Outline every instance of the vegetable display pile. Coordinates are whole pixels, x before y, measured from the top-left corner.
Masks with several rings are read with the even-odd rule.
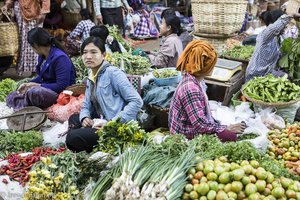
[[[242,46],[236,45],[238,46],[235,46],[231,49],[228,50],[223,53],[223,56],[227,56],[227,57],[239,59],[241,60],[245,60],[249,61],[254,51],[255,46]]]
[[[5,78],[7,79],[3,79],[0,83],[0,102],[1,102],[5,101],[7,96],[8,96],[8,94],[16,90],[17,89],[17,85],[15,81],[9,78]]]
[[[97,151],[101,151],[104,152],[115,153],[119,150],[124,151],[127,147],[136,145],[142,143],[145,138],[146,134],[144,130],[140,129],[140,128],[137,121],[131,121],[126,123],[122,123],[120,122],[120,118],[119,118],[115,121],[110,121],[101,129],[96,132],[99,136],[98,142],[98,146],[93,150]]]
[[[300,51],[300,37],[298,34],[298,38],[295,40],[294,40],[291,38],[286,38],[282,43],[281,50],[281,54],[282,52],[284,56],[279,60],[279,66],[280,66],[288,71],[289,74],[293,81],[298,84],[300,83],[300,69],[299,65],[300,61],[300,55],[299,57]]]
[[[79,84],[86,79],[87,79],[88,75],[88,69],[83,63],[81,56],[77,56],[79,57],[72,57],[71,59],[75,67],[76,73],[76,84]]]
[[[124,40],[120,33],[120,31],[117,26],[113,25],[114,26],[107,26],[108,30],[109,30],[109,34],[117,41],[124,46],[125,49],[130,52],[132,49],[130,45]]]
[[[41,162],[37,163],[29,173],[29,177],[28,188],[25,193],[24,200],[31,200],[64,199],[68,200],[75,199],[77,195],[78,197],[79,191],[76,184],[77,177],[81,171],[76,167],[76,154],[72,154],[69,150],[51,157],[41,157]]]
[[[210,200],[219,199],[247,199],[252,200],[265,199],[295,199],[300,197],[300,182],[283,177],[279,178],[275,178],[273,174],[262,167],[259,164],[255,159],[250,161],[244,160],[238,163],[228,161],[226,157],[222,157],[214,160],[206,160],[198,162],[192,169],[191,167],[188,173],[189,182],[185,187],[183,197],[184,200],[195,199],[206,199]]]
[[[151,66],[151,64],[147,58],[137,55],[133,55],[130,53],[116,53],[116,52],[111,54],[107,53],[106,56],[106,60],[116,67],[120,68],[122,69],[123,67],[126,73],[126,74],[135,75],[142,75],[148,73]]]
[[[32,150],[32,153],[25,156],[22,156],[18,154],[11,154],[6,157],[8,164],[0,166],[0,175],[4,175],[4,174],[8,175],[11,179],[19,182],[24,186],[26,185],[25,184],[29,179],[28,173],[31,168],[32,168],[33,164],[39,161],[42,156],[54,155],[59,153],[65,150],[64,148],[60,148],[56,150],[55,150],[50,147],[39,147]]]
[[[153,76],[157,78],[167,78],[174,77],[178,76],[178,71],[171,69],[163,69],[159,70],[154,70],[153,72]]]
[[[270,146],[268,150],[268,154],[274,159],[278,160],[282,165],[284,165],[292,171],[289,171],[297,174],[300,175],[300,151],[299,153],[300,145],[300,127],[299,123],[294,123],[296,124],[289,125],[286,129],[282,130],[273,130],[269,132],[268,138],[271,142],[273,146]]]
[[[297,85],[293,83],[288,80],[287,75],[283,76],[284,77],[277,78],[270,74],[265,77],[256,77],[253,79],[247,82],[243,87],[243,93],[254,99],[259,100],[266,102],[271,102],[273,103],[278,102],[288,102],[299,98],[300,96],[300,86]]]
[[[35,147],[39,147],[42,146],[43,142],[43,136],[41,132],[37,131],[16,132],[12,132],[4,131],[4,130],[0,132],[0,153],[5,157],[1,157],[1,155],[0,154],[0,158],[2,158],[6,157],[9,153],[13,153],[28,152],[35,148]]]
[[[258,135],[254,133],[250,133],[248,134],[243,134],[238,136],[238,139],[239,141],[244,140],[254,139],[259,136],[260,135]]]

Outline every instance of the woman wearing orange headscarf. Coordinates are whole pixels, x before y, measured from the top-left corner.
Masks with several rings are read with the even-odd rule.
[[[215,134],[223,141],[235,141],[237,138],[236,133],[244,130],[246,124],[243,123],[226,126],[222,125],[214,119],[211,113],[208,102],[208,98],[200,82],[203,81],[204,77],[211,74],[216,63],[217,59],[217,54],[215,49],[207,42],[199,40],[196,40],[189,43],[177,63],[177,70],[180,70],[184,74],[182,79],[177,88],[170,106],[169,119],[169,126],[171,134],[184,134],[189,140],[200,134]]]

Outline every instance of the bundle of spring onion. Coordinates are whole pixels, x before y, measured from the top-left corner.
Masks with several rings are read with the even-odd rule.
[[[176,199],[181,197],[182,193],[182,189],[186,183],[186,176],[189,166],[191,166],[195,157],[195,153],[192,149],[188,149],[182,154],[166,156],[164,151],[158,151],[150,145],[145,146],[139,146],[133,149],[127,149],[121,156],[119,163],[109,172],[100,178],[96,184],[96,186],[90,198],[91,200],[102,199],[108,200],[121,199],[134,199],[138,200],[147,199]]]

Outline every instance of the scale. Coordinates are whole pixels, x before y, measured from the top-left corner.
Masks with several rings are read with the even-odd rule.
[[[240,62],[230,60],[226,59],[218,58],[215,66],[211,76],[208,76],[204,78],[213,79],[218,81],[222,81],[224,82],[229,81],[230,78],[237,72],[242,70],[242,63]]]

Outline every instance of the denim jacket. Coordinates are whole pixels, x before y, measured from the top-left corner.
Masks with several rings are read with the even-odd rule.
[[[104,69],[99,72],[96,83],[88,79],[87,86],[85,94],[85,98],[80,114],[80,122],[86,117],[93,118],[98,117],[103,113],[105,120],[113,120],[119,117],[121,118],[121,122],[126,122],[131,120],[135,120],[138,112],[142,106],[143,102],[140,96],[129,81],[125,73],[119,69],[111,65],[106,61],[104,61],[101,67]],[[95,105],[92,104],[91,95],[95,95],[101,109],[97,110]],[[93,85],[91,84],[96,84],[94,88],[95,88],[95,94],[91,89]]]

